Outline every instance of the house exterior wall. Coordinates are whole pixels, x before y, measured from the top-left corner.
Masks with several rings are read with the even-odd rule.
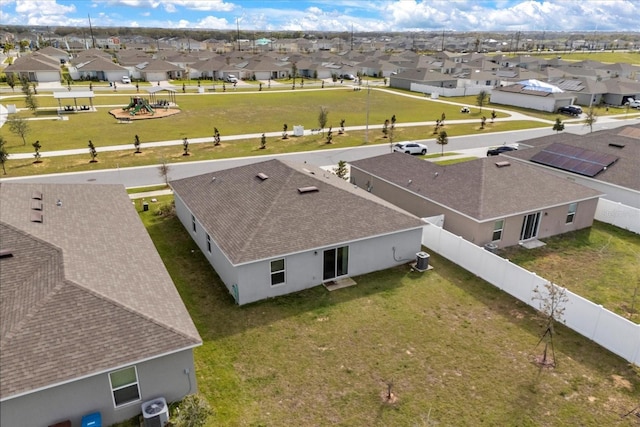
[[[491,96],[491,102],[493,103],[520,107],[549,112],[554,112],[556,109],[556,99],[551,96],[537,96],[494,90]],[[560,101],[557,105],[569,105],[570,102],[565,104],[565,101]]]
[[[349,246],[348,265],[348,276],[355,276],[389,268],[409,262],[414,259],[421,246],[422,229],[419,228],[352,242],[346,242],[301,253],[297,253],[242,265],[238,267],[238,292],[240,305],[272,297],[288,294],[310,288],[323,283],[323,256],[324,250],[345,246]],[[285,282],[271,287],[271,274],[270,270],[271,260],[285,259]]]
[[[115,409],[108,372],[103,373],[73,382],[12,399],[0,402],[0,426],[46,426],[67,420],[72,421],[72,427],[81,427],[81,416],[95,412],[101,412],[103,426],[108,426],[135,416],[141,413],[141,404],[157,397],[163,397],[169,402],[178,400],[186,395],[197,391],[192,350],[188,349],[180,352],[143,362],[122,367],[136,366],[141,400]],[[186,369],[190,374],[184,374]]]

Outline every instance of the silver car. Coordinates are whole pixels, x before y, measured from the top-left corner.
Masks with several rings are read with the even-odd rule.
[[[416,154],[425,155],[428,150],[426,145],[418,143],[398,143],[394,145],[393,152],[402,152],[408,154]]]

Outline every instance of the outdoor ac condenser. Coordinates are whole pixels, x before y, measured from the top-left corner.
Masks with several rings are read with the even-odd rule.
[[[144,427],[163,427],[169,422],[169,409],[166,400],[161,397],[146,402],[142,404],[142,411],[144,423]]]

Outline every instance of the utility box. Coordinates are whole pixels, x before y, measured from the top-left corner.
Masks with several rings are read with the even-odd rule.
[[[304,126],[299,125],[295,125],[297,126],[294,126],[294,133],[293,131],[294,136],[303,136],[304,134]]]
[[[96,412],[94,413],[88,414],[82,417],[81,423],[81,427],[102,427],[101,416],[100,412]]]
[[[429,269],[429,260],[430,256],[428,253],[424,252],[418,252],[416,255],[416,269],[420,271],[425,271]]]
[[[144,201],[142,205],[143,205],[143,211],[147,211],[149,210],[149,206],[148,202]]]
[[[498,247],[496,244],[492,243],[487,243],[484,245],[484,249],[492,253],[496,253],[498,249]]]

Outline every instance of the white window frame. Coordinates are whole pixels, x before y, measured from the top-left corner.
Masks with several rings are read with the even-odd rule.
[[[492,235],[492,241],[499,241],[503,238],[502,237],[504,231],[505,219],[495,220]],[[501,223],[501,227],[500,228],[496,228],[496,227],[499,222]],[[495,238],[496,233],[500,233],[499,234],[498,238]]]
[[[566,224],[571,224],[574,222],[577,209],[577,203],[575,202],[570,204],[569,203],[566,219]]]
[[[113,401],[114,408],[119,408],[124,407],[137,402],[141,402],[142,398],[140,391],[140,387],[139,378],[137,372],[137,366],[133,365],[114,371],[108,373],[109,382],[110,386],[112,401]],[[135,376],[135,381],[132,383],[130,383],[116,387],[114,387],[112,383],[112,379],[111,375],[119,372],[127,370],[133,368]],[[137,390],[138,398],[135,400],[128,401],[120,404],[116,403],[115,392],[125,388],[133,386],[134,384]]]
[[[286,262],[285,258],[278,258],[280,259],[275,259],[270,262],[270,283],[272,287],[282,285],[286,283]],[[273,265],[275,262],[279,262],[281,261],[284,267],[280,270],[273,270]],[[274,283],[274,276],[281,274],[282,274],[282,281],[280,281],[276,283]]]

